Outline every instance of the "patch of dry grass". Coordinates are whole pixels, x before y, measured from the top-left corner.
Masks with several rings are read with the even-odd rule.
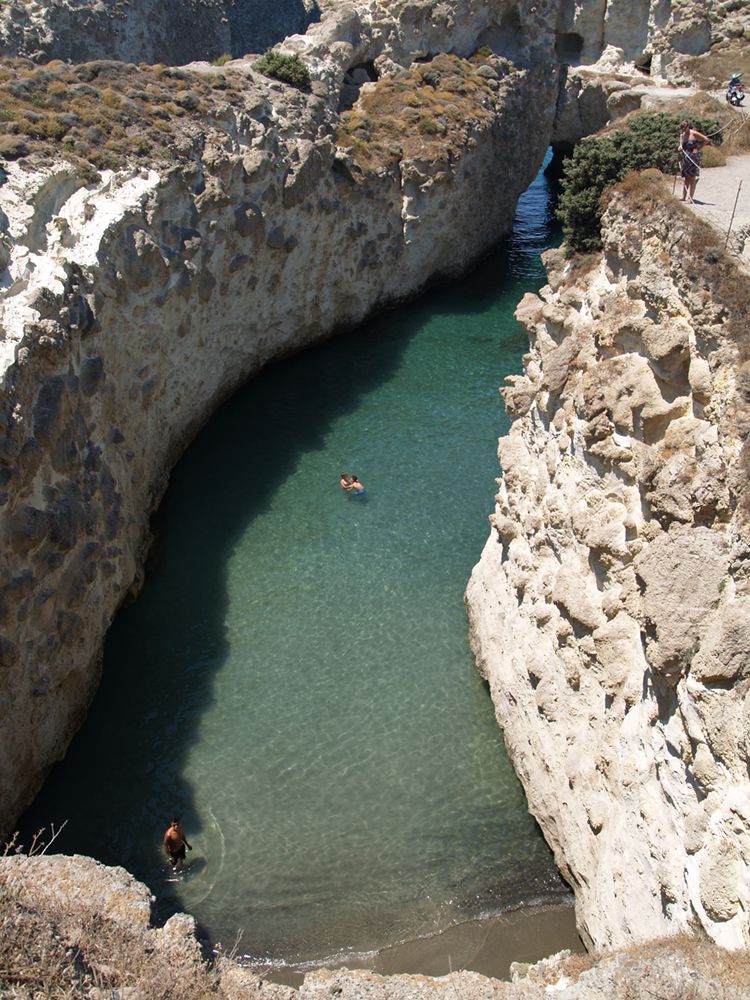
[[[733,73],[738,72],[743,73],[743,80],[750,81],[750,39],[746,39],[744,44],[740,43],[731,48],[723,48],[715,47],[706,54],[681,60],[681,68],[695,81],[696,85],[705,90],[717,90],[725,87]]]
[[[63,1000],[89,996],[92,989],[113,990],[123,987],[135,987],[140,996],[155,1000],[177,999],[194,1000],[220,995],[218,977],[204,964],[174,961],[171,952],[155,946],[155,931],[137,929],[106,918],[80,901],[64,906],[51,900],[43,907],[29,903],[13,877],[4,872],[0,876],[0,996],[10,998],[53,998]]]
[[[648,963],[653,969],[655,977],[672,968],[684,967],[693,971],[700,982],[720,984],[726,997],[744,996],[750,988],[750,965],[746,951],[729,951],[719,947],[706,937],[682,934],[658,941],[646,942],[634,945],[621,953],[623,963]]]
[[[629,211],[637,218],[663,216],[672,217],[674,221],[673,229],[685,233],[680,255],[681,263],[693,292],[700,291],[709,296],[724,313],[723,326],[737,347],[741,363],[750,359],[750,329],[747,318],[750,314],[750,275],[740,269],[735,259],[724,251],[720,234],[704,220],[697,218],[672,197],[670,180],[654,170],[630,173],[612,190],[625,196]]]
[[[598,989],[592,988],[595,981],[599,987],[606,978],[610,984],[610,995],[625,1000],[640,1000],[647,997],[665,1000],[725,1000],[746,995],[750,982],[750,966],[745,953],[734,953],[723,950],[704,937],[681,934],[673,937],[648,941],[614,951],[572,955],[559,961],[544,962],[529,971],[529,982],[538,987],[555,988],[562,980],[586,990],[586,995],[599,995]],[[593,969],[595,978],[587,980],[587,974]]]
[[[185,133],[185,119],[200,123],[212,120],[219,108],[230,97],[239,98],[247,77],[231,69],[205,76],[185,69],[162,66],[134,65],[105,60],[73,65],[55,60],[41,67],[24,58],[0,59],[0,156],[14,160],[32,153],[44,156],[63,156],[84,169],[113,169],[131,161],[167,163],[189,156],[190,149]]]
[[[488,123],[492,117],[491,106],[501,83],[478,72],[482,66],[492,67],[501,76],[508,71],[497,59],[479,54],[467,59],[442,53],[426,64],[417,64],[398,76],[381,80],[372,88],[367,88],[352,109],[341,115],[336,140],[339,146],[349,150],[355,163],[365,171],[392,164],[402,159],[442,159],[449,155],[453,147],[462,145],[469,132]]]

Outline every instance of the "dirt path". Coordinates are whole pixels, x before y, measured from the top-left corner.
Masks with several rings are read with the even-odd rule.
[[[720,235],[722,247],[729,233],[727,248],[738,257],[744,267],[750,271],[750,155],[729,157],[726,166],[703,169],[696,190],[696,203],[689,209],[714,226]],[[678,179],[675,195],[680,197],[680,183]]]
[[[690,207],[695,214],[710,223],[718,231],[717,245],[724,246],[726,241],[728,251],[737,257],[743,267],[750,271],[750,154],[730,157],[725,167],[703,168],[696,191],[696,204]],[[642,85],[634,88],[641,92],[641,109],[648,111],[670,110],[675,99],[693,96],[698,92],[693,88],[680,88]],[[744,106],[736,111],[750,117],[750,95]],[[724,89],[710,93],[717,101],[724,103]],[[681,182],[678,177],[675,187],[675,195],[678,199],[681,194]]]
[[[722,237],[721,243],[722,247],[729,233],[727,249],[738,257],[744,268],[750,270],[750,155],[728,157],[726,166],[702,170],[696,193],[696,202],[692,209],[695,214],[703,218],[716,228]],[[746,115],[750,114],[750,106],[738,109]],[[718,99],[723,99],[723,93],[718,92],[714,95]],[[678,181],[677,197],[680,194]]]

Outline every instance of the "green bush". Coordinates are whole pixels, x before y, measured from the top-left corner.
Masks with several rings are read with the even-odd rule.
[[[666,174],[678,172],[679,116],[665,113],[638,115],[627,122],[623,129],[585,140],[578,144],[564,166],[557,212],[568,247],[574,251],[589,252],[601,248],[601,197],[605,189],[621,180],[628,171],[655,168]],[[718,131],[718,123],[714,120],[691,118],[691,126],[710,136]],[[711,140],[720,145],[720,133]]]
[[[308,68],[297,54],[286,55],[274,50],[268,50],[263,56],[252,64],[254,69],[263,74],[290,84],[301,90],[310,90],[311,80]]]

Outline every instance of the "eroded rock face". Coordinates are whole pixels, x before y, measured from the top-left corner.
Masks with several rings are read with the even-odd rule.
[[[224,54],[239,56],[252,52],[259,53],[292,33],[304,31],[308,24],[319,19],[321,11],[316,0],[105,0],[68,0],[42,4],[29,0],[12,0],[0,13],[0,50],[2,54],[23,55],[39,61],[58,59],[81,62],[99,58],[108,58],[134,62],[181,64],[200,59],[212,60]]]
[[[748,472],[738,462],[749,413],[738,385],[737,353],[718,289],[709,287],[685,246],[690,223],[668,206],[648,213],[627,200],[613,202],[605,219],[606,253],[571,268],[557,250],[545,257],[551,282],[538,296],[526,295],[517,312],[532,338],[525,372],[504,392],[514,422],[499,451],[503,471],[492,532],[466,593],[473,645],[481,671],[488,677],[508,749],[561,870],[576,892],[579,931],[596,948],[673,933],[699,921],[713,939],[729,949],[750,945],[750,785],[748,771],[750,528],[740,501]]]
[[[348,68],[361,61],[405,62],[424,47],[447,50],[459,36],[473,45],[486,7],[471,11],[468,26],[459,3],[441,6],[441,20],[420,19],[371,29],[349,8],[287,44],[303,49],[319,85],[315,97],[248,73],[242,103],[227,108],[222,127],[207,125],[191,137],[191,162],[164,172],[146,168],[106,173],[93,185],[63,163],[33,170],[28,163],[8,165],[0,196],[7,259],[0,302],[3,397],[0,409],[0,520],[4,540],[0,556],[0,828],[8,829],[78,728],[96,687],[102,639],[115,611],[131,589],[136,591],[148,536],[147,524],[175,458],[220,401],[269,360],[359,322],[371,312],[415,293],[438,274],[461,274],[511,226],[516,200],[539,167],[551,129],[557,81],[554,63],[494,73],[482,94],[482,114],[462,121],[460,145],[390,161],[370,171],[360,169],[333,141],[339,91]],[[509,146],[517,150],[513,169],[498,182],[497,164]]]
[[[704,53],[735,16],[722,5],[706,5],[693,0],[676,0],[669,4],[656,0],[614,5],[603,0],[556,0],[543,8],[495,0],[466,4],[457,18],[453,3],[437,4],[432,0],[360,0],[347,6],[335,0],[97,0],[62,0],[41,4],[33,0],[13,0],[0,10],[0,54],[29,56],[39,62],[54,59],[77,61],[106,58],[135,62],[179,64],[229,53],[236,57],[263,50],[290,35],[302,31],[328,13],[348,13],[390,31],[395,22],[406,41],[420,25],[425,32],[450,28],[455,32],[455,52],[464,48],[463,33],[470,33],[475,20],[481,37],[471,39],[472,46],[485,45],[516,62],[528,62],[538,47],[534,21],[543,20],[554,31],[558,61],[574,66],[596,63],[606,52],[619,53],[619,61],[649,66],[655,58],[654,70],[661,72],[676,55]]]

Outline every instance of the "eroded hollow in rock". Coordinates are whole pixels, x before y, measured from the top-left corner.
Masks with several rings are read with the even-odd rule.
[[[495,22],[489,25],[478,35],[476,43],[477,48],[486,47],[490,48],[494,54],[499,55],[519,64],[523,63],[526,52],[524,43],[523,30],[520,16],[517,8],[513,8],[504,14],[499,24]]]
[[[373,61],[352,65],[345,73],[339,101],[339,113],[351,109],[357,101],[362,85],[369,82],[375,82],[380,78]]]
[[[582,36],[574,32],[558,32],[556,36],[555,48],[557,56],[561,63],[569,65],[580,65],[584,42]]]

